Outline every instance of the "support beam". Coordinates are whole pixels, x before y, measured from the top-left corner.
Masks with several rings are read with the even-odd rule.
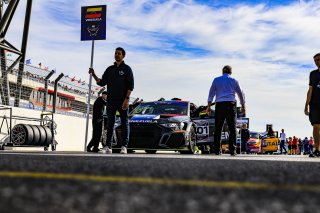
[[[2,37],[6,36],[4,34],[7,30],[10,23],[13,15],[14,15],[15,10],[19,2],[19,0],[11,0],[3,16],[0,21],[0,33]]]
[[[31,14],[32,4],[32,0],[27,0],[26,10],[24,28],[22,41],[21,50],[22,56],[20,60],[19,67],[17,82],[17,85],[15,93],[16,94],[14,104],[15,107],[18,107],[19,105],[21,94],[22,80],[24,68],[24,64],[27,46],[28,37],[29,29]]]
[[[56,111],[56,107],[57,91],[58,83],[60,80],[64,75],[62,72],[55,81],[54,88],[53,103],[53,111],[51,112],[55,113]]]
[[[45,77],[44,82],[45,80],[45,92],[43,104],[43,110],[41,111],[45,112],[46,111],[47,103],[48,87],[48,82],[49,78],[53,75],[55,71],[53,70]]]

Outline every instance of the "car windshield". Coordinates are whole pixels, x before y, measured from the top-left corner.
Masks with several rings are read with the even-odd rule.
[[[259,137],[259,133],[257,132],[250,132],[250,138],[253,138],[258,139]]]
[[[134,115],[144,115],[171,114],[175,114],[188,115],[188,103],[186,102],[166,101],[162,101],[160,102],[156,102],[142,103],[137,107],[134,110],[131,114]]]

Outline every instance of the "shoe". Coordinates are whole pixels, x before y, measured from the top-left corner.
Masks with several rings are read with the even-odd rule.
[[[213,147],[211,146],[210,145],[208,152],[209,150],[209,154],[214,154],[215,152]]]
[[[310,153],[309,156],[310,157],[316,157],[314,153]]]
[[[93,148],[88,146],[87,145],[86,151],[88,152],[92,152],[91,148]]]
[[[94,148],[90,151],[92,152],[99,153],[97,152],[102,151],[98,148]]]
[[[316,149],[314,152],[314,154],[316,157],[320,157],[320,151]]]
[[[221,151],[217,151],[219,152],[213,152],[210,154],[217,155],[221,155],[222,154]]]
[[[127,154],[127,148],[124,146],[122,146],[121,149],[120,154]]]
[[[112,154],[112,149],[107,146],[105,146],[104,148],[103,146],[102,153],[107,154]]]
[[[237,154],[237,152],[235,151],[231,151],[230,154],[232,156],[236,156]]]

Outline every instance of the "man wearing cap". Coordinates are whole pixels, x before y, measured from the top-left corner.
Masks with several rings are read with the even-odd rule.
[[[122,145],[120,153],[125,154],[127,153],[127,148],[129,141],[129,120],[128,116],[129,112],[129,101],[131,93],[134,87],[134,81],[133,74],[131,69],[128,65],[124,63],[124,58],[126,53],[124,49],[118,46],[115,51],[115,60],[114,65],[108,67],[104,73],[101,79],[97,77],[93,69],[89,69],[89,73],[91,73],[93,77],[96,81],[98,85],[103,86],[107,85],[108,94],[107,101],[107,112],[108,120],[107,131],[107,135],[106,146],[102,149],[103,153],[110,154],[112,153],[112,146],[113,130],[115,122],[115,117],[117,110],[120,114],[121,123],[122,131],[122,138],[120,138]]]
[[[240,100],[241,106],[241,112],[245,114],[245,103],[244,94],[237,80],[231,77],[232,71],[231,66],[227,65],[222,68],[223,75],[214,79],[211,86],[208,97],[208,101],[207,112],[210,116],[213,98],[215,97],[215,119],[214,142],[213,146],[210,147],[210,152],[220,156],[221,152],[221,133],[224,122],[226,120],[230,132],[229,139],[229,151],[232,156],[236,155],[236,108],[237,110],[235,94],[237,94]]]
[[[92,139],[91,140],[87,146],[87,152],[98,152],[99,150],[99,144],[102,133],[102,128],[103,120],[105,121],[104,123],[106,127],[107,119],[103,119],[104,113],[105,115],[106,107],[107,92],[106,90],[101,93],[101,95],[95,101],[93,107],[92,127],[93,129],[92,135]]]

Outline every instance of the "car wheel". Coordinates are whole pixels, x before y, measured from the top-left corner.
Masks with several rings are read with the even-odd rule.
[[[190,128],[189,137],[189,147],[188,145],[189,150],[187,151],[180,151],[181,154],[195,154],[196,150],[196,137],[195,128],[192,126],[191,130]]]
[[[156,150],[146,150],[144,151],[148,154],[154,154],[158,151]]]

